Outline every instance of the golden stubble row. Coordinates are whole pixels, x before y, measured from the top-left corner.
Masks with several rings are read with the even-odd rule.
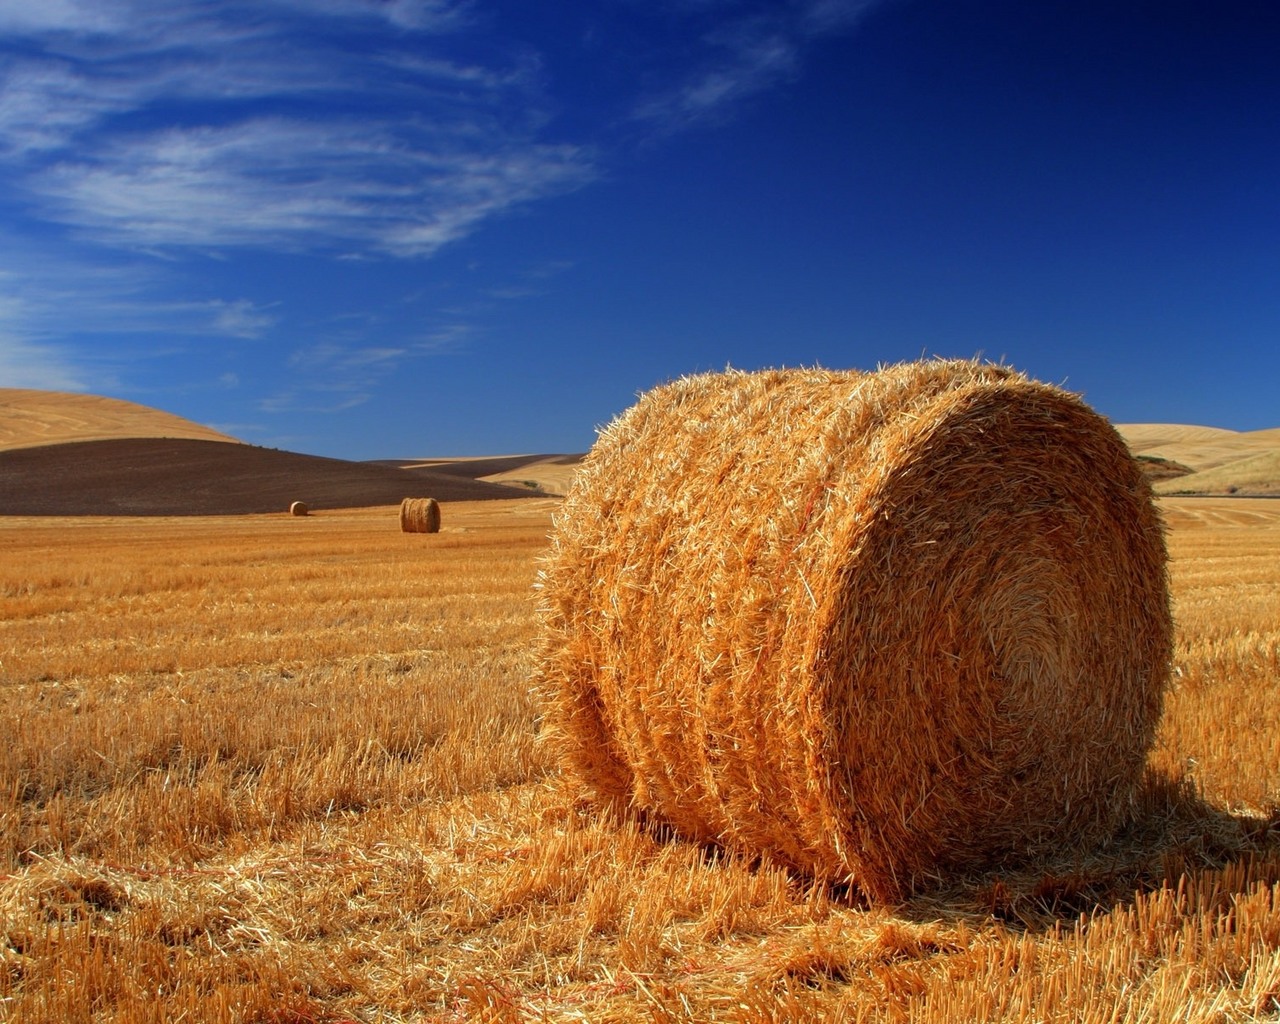
[[[1280,760],[1275,751],[1280,703],[1280,502],[1259,499],[1216,502],[1206,499],[1165,499],[1172,586],[1178,630],[1174,654],[1174,670],[1155,762],[1171,772],[1183,772],[1216,801],[1228,807],[1262,812],[1280,802]]]
[[[37,521],[9,525],[0,639],[0,708],[10,741],[0,748],[0,807],[5,815],[0,857],[49,848],[100,853],[168,847],[189,856],[319,812],[444,796],[535,774],[525,645],[537,531],[526,524],[533,509],[478,510],[469,530],[427,538],[398,535],[393,515],[309,516],[306,522],[268,518],[136,521],[131,533],[114,521],[70,524],[73,543]]]

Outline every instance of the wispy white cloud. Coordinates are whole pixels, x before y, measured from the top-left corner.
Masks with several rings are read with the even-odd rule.
[[[455,3],[450,0],[277,0],[277,6],[290,7],[301,11],[332,16],[384,19],[392,25],[406,29],[441,31],[451,29],[467,22],[470,16],[470,3]]]
[[[288,357],[289,385],[259,400],[257,406],[260,411],[273,414],[296,412],[339,412],[362,405],[372,398],[383,380],[402,366],[405,361],[427,354],[416,346],[374,345],[342,340],[327,340],[297,349]]]
[[[405,29],[441,31],[456,28],[470,19],[470,0],[293,0],[216,0],[202,4],[182,3],[159,3],[154,0],[0,0],[0,31],[22,35],[62,32],[74,37],[130,33],[136,38],[153,38],[168,27],[221,16],[227,23],[236,18],[259,21],[275,12],[287,11],[300,15],[380,21]]]
[[[111,89],[94,83],[91,78],[74,70],[67,62],[54,59],[45,60],[15,59],[0,74],[0,153],[27,154],[56,150],[65,145],[78,131],[121,108],[119,98],[111,94]]]
[[[250,121],[226,127],[182,129],[110,142],[91,160],[66,158],[29,186],[45,200],[47,212],[93,238],[140,248],[255,246],[297,251],[356,246],[402,255],[428,255],[471,231],[478,223],[512,205],[581,183],[588,175],[580,150],[567,146],[531,145],[473,153],[432,132],[414,146],[406,137],[411,131],[353,121],[316,124],[275,119]]]
[[[514,280],[487,288],[483,293],[488,298],[503,301],[516,300],[535,297],[547,294],[549,287],[548,282],[569,270],[573,265],[572,261],[560,260],[546,260],[524,268],[518,272]]]
[[[761,90],[779,78],[794,71],[797,65],[797,46],[794,41],[782,35],[769,35],[758,39],[748,40],[734,44],[729,60],[704,72],[673,95],[670,112],[678,119],[697,119]]]
[[[87,389],[83,376],[60,346],[30,341],[14,334],[0,326],[0,387],[9,387],[67,391],[82,391]]]
[[[526,268],[526,275],[532,280],[547,280],[558,276],[572,269],[575,264],[573,260],[559,259],[550,259]]]
[[[26,247],[20,258],[11,238],[0,237],[0,250],[10,255],[0,262],[0,386],[44,387],[59,390],[99,390],[118,377],[120,359],[99,343],[105,336],[129,337],[152,355],[160,356],[200,339],[248,339],[266,336],[277,321],[270,309],[246,299],[172,299],[156,295],[157,276],[148,268],[125,264],[111,266],[77,260]],[[159,338],[164,342],[162,349],[144,340]]]
[[[800,23],[802,31],[810,37],[848,30],[858,24],[871,9],[885,4],[889,0],[807,0],[800,8]]]
[[[420,354],[439,355],[454,353],[464,350],[471,344],[478,332],[473,324],[462,322],[455,322],[438,327],[416,338],[413,344],[413,351]]]
[[[500,285],[487,289],[484,294],[490,298],[503,301],[515,300],[535,297],[546,293],[546,289],[527,284],[513,284],[511,285]]]
[[[353,325],[338,317],[330,338],[294,350],[286,360],[288,384],[258,402],[259,411],[275,414],[294,412],[338,412],[363,404],[375,396],[388,376],[408,371],[413,362],[458,353],[468,348],[480,332],[475,324],[460,320],[446,322],[420,333],[404,332],[407,340],[402,344],[370,344],[365,341],[367,325]]]
[[[290,387],[259,399],[256,404],[258,411],[272,415],[283,415],[303,412],[315,414],[328,414],[342,412],[367,403],[373,396],[370,391],[347,388],[326,389],[313,386],[308,388]]]
[[[115,30],[120,27],[125,5],[103,0],[99,3],[91,0],[0,0],[0,32],[19,33],[56,31],[94,32]]]
[[[435,37],[469,23],[471,6],[452,0],[242,0],[157,4],[149,0],[51,0],[43,5],[0,0],[0,29],[24,38],[0,78],[0,183],[33,214],[66,225],[85,241],[145,251],[247,247],[302,251],[429,255],[509,208],[581,186],[595,176],[593,155],[587,146],[542,141],[537,60],[526,51],[490,54],[486,60],[459,60],[431,52]],[[364,31],[367,47],[350,45]]]
[[[73,344],[57,330],[56,308],[68,296],[64,290],[39,279],[38,273],[22,272],[0,266],[0,387],[19,387],[71,391],[89,390],[89,375]]]
[[[0,73],[0,186],[25,214],[63,225],[83,242],[156,254],[241,247],[357,257],[427,257],[514,208],[578,188],[598,177],[597,157],[590,141],[551,141],[545,134],[549,111],[540,56],[520,44],[481,42],[446,47],[459,31],[484,20],[474,0],[199,0],[0,0],[0,52],[10,51]],[[806,47],[819,37],[847,30],[881,0],[801,0],[764,6],[737,0],[673,0],[693,37],[678,77],[634,102],[635,116],[668,132],[732,112],[742,101],[798,73]]]
[[[326,342],[295,351],[289,361],[293,367],[314,371],[340,371],[345,375],[367,371],[373,368],[382,368],[399,360],[406,352],[405,348],[388,346],[348,346],[333,342]]]
[[[801,67],[804,50],[818,38],[851,30],[869,11],[887,0],[800,0],[763,9],[734,3],[692,4],[686,14],[699,16],[710,25],[700,37],[704,54],[676,85],[640,98],[634,115],[666,132],[682,130],[701,122],[728,115],[743,101],[796,75]]]
[[[232,301],[214,300],[209,304],[213,313],[213,328],[217,333],[227,336],[245,339],[259,338],[276,323],[276,316],[266,313],[262,308],[247,300],[242,299]]]

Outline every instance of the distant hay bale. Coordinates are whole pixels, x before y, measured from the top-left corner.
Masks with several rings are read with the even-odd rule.
[[[537,684],[544,703],[544,734],[570,780],[606,804],[633,809],[688,836],[779,861],[823,879],[850,881],[885,903],[999,860],[1100,841],[1120,821],[1154,736],[1169,669],[1172,633],[1162,526],[1143,473],[1114,429],[1076,397],[1000,366],[930,360],[867,373],[797,370],[697,375],[657,388],[603,430],[559,513],[541,579],[544,625]]]
[[[404,498],[400,507],[400,524],[402,532],[419,533],[438,533],[441,525],[441,515],[439,503],[434,498]]]
[[[293,501],[289,507],[289,513],[293,516],[307,516],[309,513],[309,507],[305,502],[299,501]]]

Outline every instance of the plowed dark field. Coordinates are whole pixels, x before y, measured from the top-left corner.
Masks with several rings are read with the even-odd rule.
[[[286,511],[292,501],[304,501],[312,510],[394,504],[409,496],[429,496],[443,502],[532,496],[528,489],[504,486],[428,470],[409,470],[300,454],[242,444],[186,439],[146,438],[79,442],[0,451],[0,515],[188,515],[241,514]]]

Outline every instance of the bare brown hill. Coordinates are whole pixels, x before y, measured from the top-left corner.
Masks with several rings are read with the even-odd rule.
[[[236,438],[168,412],[123,400],[94,395],[29,389],[0,388],[0,450],[24,447],[119,438],[186,438],[238,443]]]
[[[122,438],[0,450],[0,515],[202,515],[286,512],[291,501],[304,501],[315,512],[330,508],[397,504],[406,496],[431,496],[442,502],[531,496],[530,489],[509,487],[442,473],[414,471],[287,452],[224,441],[170,438]]]

